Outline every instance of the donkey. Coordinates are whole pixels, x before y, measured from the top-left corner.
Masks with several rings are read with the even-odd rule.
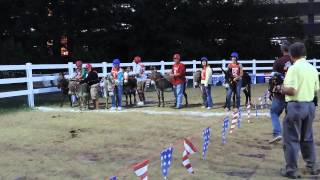
[[[284,80],[284,76],[280,73],[273,73],[273,75],[270,79],[269,81],[268,90],[270,93],[269,99],[272,101],[273,97],[278,93],[275,91],[277,86],[280,85],[282,85]]]
[[[225,83],[226,88],[229,88],[229,86],[232,90],[233,95],[232,97],[233,103],[233,107],[235,107],[236,99],[236,94],[237,82],[233,81],[234,78],[232,74],[232,71],[229,69],[226,71],[221,68],[221,69],[225,76]],[[242,84],[243,93],[245,94],[246,100],[245,102],[246,106],[249,102],[251,105],[251,78],[247,72],[243,71]],[[224,107],[226,107],[226,102],[225,105]]]
[[[169,89],[169,88],[173,89],[173,86],[170,81],[170,77],[167,75],[163,75],[159,72],[157,71],[155,67],[152,67],[151,70],[150,78],[154,83],[155,88],[158,96],[158,107],[160,107],[161,105],[161,101],[162,99],[162,107],[165,107],[164,97],[164,93],[165,89]],[[188,100],[185,88],[183,93],[186,101],[186,107],[188,104]]]
[[[107,77],[103,78],[103,84],[104,94],[106,98],[106,109],[109,109],[109,98],[112,96],[114,96],[115,81],[109,74]]]
[[[136,100],[137,81],[135,77],[134,76],[130,76],[128,71],[124,73],[123,91],[123,92],[126,98],[126,106],[128,106],[130,102],[130,105],[132,105],[132,97],[131,99],[132,95],[134,99],[134,103],[135,105],[137,101]],[[128,102],[128,98],[129,100],[129,103]]]
[[[71,108],[72,107],[72,103],[71,96],[68,94],[69,90],[68,85],[69,87],[69,81],[63,76],[66,75],[62,72],[60,72],[59,75],[57,82],[58,80],[58,86],[57,84],[58,89],[62,89],[61,90],[62,97],[60,103],[60,108],[61,106],[62,108],[65,101],[67,97],[70,103]]]
[[[201,71],[199,70],[195,72],[194,71],[193,78],[193,87],[196,88],[200,87],[201,81]]]
[[[77,94],[79,98],[79,104],[80,110],[87,110],[89,107],[89,87],[87,83],[82,83],[84,84],[80,84],[79,90]]]

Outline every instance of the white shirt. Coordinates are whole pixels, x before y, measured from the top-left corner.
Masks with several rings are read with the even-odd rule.
[[[145,81],[147,78],[145,74],[145,69],[143,65],[144,64],[138,63],[140,64],[136,64],[134,61],[133,64],[133,72],[135,75],[138,82],[141,81]]]

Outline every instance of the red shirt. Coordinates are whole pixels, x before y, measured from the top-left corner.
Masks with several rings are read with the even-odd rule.
[[[234,64],[232,63],[228,65],[228,68],[231,69],[233,77],[234,76],[235,77],[239,77],[240,75],[240,71],[242,67],[240,64]]]
[[[205,65],[202,69],[201,74],[201,80],[205,80],[206,78],[206,72],[207,68]]]
[[[174,75],[179,74],[181,75],[177,76],[174,76],[171,81],[172,84],[175,85],[184,84],[186,81],[185,74],[186,72],[184,64],[180,63],[178,64],[174,64],[172,67],[172,72]]]
[[[112,74],[113,79],[116,79],[114,80],[118,79],[118,75],[119,69],[113,67],[111,71],[111,76]]]

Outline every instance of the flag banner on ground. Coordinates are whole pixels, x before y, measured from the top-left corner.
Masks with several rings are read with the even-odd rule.
[[[141,180],[148,180],[148,168],[149,160],[145,160],[141,162],[134,165],[133,168],[133,169],[135,173],[140,179]]]
[[[229,118],[227,115],[224,119],[222,127],[222,144],[226,144],[226,137],[229,126]]]
[[[262,110],[263,108],[263,102],[262,97],[259,97],[260,107]]]
[[[203,149],[202,156],[205,161],[206,153],[208,148],[209,142],[210,144],[211,130],[209,126],[208,128],[204,129],[203,132]]]
[[[258,113],[256,101],[254,101],[254,106],[256,117],[258,117]]]
[[[246,106],[247,112],[248,123],[250,123],[251,109],[251,104],[250,103]]]
[[[109,180],[117,180],[117,177],[115,176],[111,177],[110,176]]]
[[[172,163],[172,157],[173,151],[173,147],[170,147],[162,151],[160,155],[161,161],[161,167],[162,173],[164,177],[164,179],[167,179],[169,170]]]
[[[189,159],[189,156],[195,153],[196,151],[197,153],[197,150],[193,144],[192,143],[192,142],[187,139],[184,139],[184,149],[185,149],[183,153],[182,163],[185,168],[186,168],[189,173],[193,174],[194,172]]]
[[[230,130],[230,134],[233,133],[233,132],[237,125],[238,121],[238,111],[233,111],[232,116],[231,125]]]
[[[241,115],[242,117],[241,110],[242,112],[241,108],[239,108],[238,113],[238,123],[237,121],[238,128],[241,128],[241,123],[242,119]]]

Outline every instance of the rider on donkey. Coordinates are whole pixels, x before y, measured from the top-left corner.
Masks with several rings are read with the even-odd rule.
[[[182,107],[182,99],[183,97],[186,80],[186,79],[185,75],[186,71],[185,67],[183,63],[181,63],[181,58],[180,54],[174,54],[173,58],[174,62],[174,64],[172,67],[172,71],[170,75],[171,79],[171,83],[173,84],[173,88],[175,99],[176,97],[175,106],[176,109],[181,109]]]
[[[121,111],[122,109],[122,102],[123,84],[123,80],[124,76],[123,75],[123,71],[120,67],[120,60],[118,59],[114,59],[113,62],[113,66],[111,72],[112,77],[115,82],[115,86],[112,98],[112,105],[111,109],[112,111],[116,110],[116,107],[118,107],[118,110]]]
[[[237,52],[233,52],[231,55],[231,61],[232,61],[228,66],[228,71],[231,71],[232,75],[232,80],[234,84],[235,82],[235,89],[230,85],[227,90],[227,110],[230,110],[232,93],[236,93],[236,108],[239,109],[240,107],[240,103],[241,101],[240,96],[242,84],[243,69],[242,65],[238,62],[239,56]]]
[[[88,73],[87,77],[83,80],[82,79],[81,83],[87,83],[89,85],[90,89],[90,95],[94,105],[94,109],[98,109],[99,107],[99,82],[98,73],[96,71],[92,70],[92,66],[91,64],[87,64],[86,67],[86,69]]]
[[[69,83],[69,95],[71,95],[72,101],[72,103],[74,103],[79,89],[79,85],[80,81],[84,79],[86,77],[87,73],[85,69],[83,67],[82,69],[82,64],[83,64],[81,60],[77,60],[75,64],[76,64],[76,71],[72,78],[71,79]]]
[[[135,74],[137,81],[137,92],[139,96],[139,100],[140,100],[137,104],[137,105],[142,106],[145,104],[145,93],[144,95],[146,80],[147,78],[145,74],[145,68],[143,64],[141,62],[141,58],[140,56],[136,56],[134,59],[133,64],[133,73]]]

